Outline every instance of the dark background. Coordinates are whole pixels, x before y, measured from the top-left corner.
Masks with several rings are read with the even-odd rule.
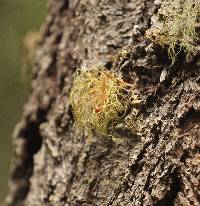
[[[28,94],[30,87],[30,76],[24,78],[22,74],[22,42],[24,36],[30,31],[38,31],[45,18],[47,0],[0,0],[0,205],[3,205],[3,201],[6,196],[8,189],[7,185],[9,174],[10,161],[12,150],[11,136],[15,125],[19,120],[22,112],[24,102],[27,100]]]

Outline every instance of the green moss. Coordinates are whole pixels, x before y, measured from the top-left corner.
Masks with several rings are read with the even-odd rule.
[[[111,132],[112,125],[121,119],[126,111],[128,107],[128,105],[132,104],[133,99],[137,100],[136,99],[136,95],[133,95],[133,86],[125,82],[121,79],[113,72],[109,71],[102,67],[98,68],[96,67],[87,71],[79,70],[75,77],[73,86],[70,93],[70,102],[72,106],[75,119],[77,125],[83,129],[89,134],[92,134],[94,131],[101,134],[107,135],[111,135],[112,131]]]
[[[197,45],[197,40],[200,38],[196,31],[199,26],[200,6],[199,0],[164,0],[162,3],[160,8],[158,12],[158,21],[154,28],[147,30],[146,34],[147,38],[151,39],[153,42],[162,46],[168,46],[168,53],[173,65],[175,61],[178,54],[182,48],[188,57],[192,54],[195,53],[195,49]]]

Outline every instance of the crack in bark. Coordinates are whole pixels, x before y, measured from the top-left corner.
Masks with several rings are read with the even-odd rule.
[[[177,196],[177,195],[181,190],[181,180],[179,176],[178,170],[176,168],[170,175],[171,180],[172,178],[172,183],[171,183],[169,191],[167,191],[167,192],[163,198],[157,202],[154,206],[174,206],[174,202]]]
[[[40,150],[42,142],[42,139],[39,132],[39,128],[40,124],[46,121],[46,115],[48,110],[43,110],[39,109],[38,108],[36,121],[27,120],[26,125],[18,125],[22,127],[19,131],[18,134],[18,138],[22,138],[24,140],[24,144],[22,148],[21,148],[23,155],[22,153],[22,158],[20,162],[17,163],[15,167],[11,174],[11,176],[13,183],[11,184],[15,183],[20,185],[20,190],[19,188],[16,192],[14,189],[12,199],[10,205],[11,206],[13,206],[20,205],[22,200],[24,200],[29,192],[30,184],[29,180],[32,175],[34,166],[33,163],[33,158],[36,153]]]

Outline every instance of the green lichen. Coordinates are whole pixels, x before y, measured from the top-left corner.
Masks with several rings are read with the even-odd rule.
[[[183,49],[187,57],[195,53],[196,48],[197,44],[197,40],[199,39],[199,35],[197,32],[197,28],[199,28],[200,4],[199,0],[164,0],[161,4],[161,6],[158,12],[158,21],[155,23],[154,28],[147,30],[146,34],[147,38],[151,39],[155,43],[160,45],[163,47],[167,45],[168,47],[168,53],[173,65],[179,52]]]
[[[112,125],[121,119],[126,111],[129,105],[132,104],[133,98],[136,102],[136,95],[133,95],[133,86],[125,82],[120,78],[113,72],[109,71],[102,67],[96,67],[86,71],[79,70],[76,75],[74,81],[73,86],[70,93],[70,101],[75,119],[76,124],[84,130],[89,134],[92,134],[94,131],[100,134],[109,135],[112,133],[111,129]]]

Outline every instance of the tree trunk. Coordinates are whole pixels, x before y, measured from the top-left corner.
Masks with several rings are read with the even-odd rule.
[[[94,205],[103,206],[113,205],[154,206],[200,206],[200,184],[199,180],[200,166],[200,97],[200,81],[199,54],[189,63],[185,61],[183,56],[180,56],[175,65],[171,67],[166,50],[154,45],[145,38],[145,32],[151,25],[151,18],[158,9],[153,0],[51,0],[48,5],[48,17],[42,29],[42,38],[37,54],[32,83],[32,91],[21,119],[14,132],[15,150],[11,171],[10,190],[8,201],[11,206],[21,205],[34,206]],[[135,85],[135,92],[142,101],[139,107],[139,112],[136,117],[131,109],[127,113],[122,126],[117,130],[118,138],[105,137],[101,135],[93,135],[92,140],[75,126],[71,107],[69,103],[69,94],[73,81],[73,74],[76,69],[84,67],[91,68],[97,65],[103,65],[108,69],[112,69],[121,74],[123,79],[129,83]],[[119,56],[122,51],[129,51],[126,57]]]

